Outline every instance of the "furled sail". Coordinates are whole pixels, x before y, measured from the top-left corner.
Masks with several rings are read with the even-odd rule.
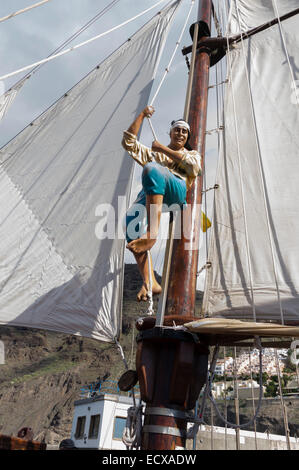
[[[299,206],[298,202],[299,168],[298,150],[299,146],[298,128],[299,124],[299,50],[298,14],[242,41],[233,47],[228,56],[228,79],[224,109],[224,127],[217,180],[220,188],[216,190],[209,258],[212,267],[207,271],[204,299],[204,315],[209,316],[220,316],[239,319],[275,320],[281,323],[299,322]],[[255,27],[298,8],[298,0],[233,0],[228,31],[233,34]]]
[[[1,190],[1,237],[0,246],[1,268],[0,323],[45,329],[80,335],[110,342],[119,335],[122,299],[124,237],[114,236],[114,219],[116,235],[121,224],[118,202],[128,201],[132,176],[133,161],[126,154],[121,146],[122,132],[147,103],[153,79],[171,20],[179,4],[179,0],[168,5],[115,52],[18,135],[1,150],[0,182]]]

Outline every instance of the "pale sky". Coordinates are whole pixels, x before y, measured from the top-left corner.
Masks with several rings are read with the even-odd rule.
[[[0,123],[0,148],[42,112],[117,48],[166,4],[166,1],[159,6],[140,18],[118,30],[80,49],[56,59],[45,65],[26,82],[4,119]],[[1,36],[0,47],[0,76],[47,57],[50,53],[112,1],[110,0],[52,0],[47,3],[30,11],[0,23]],[[156,112],[153,117],[152,121],[159,140],[167,145],[170,121],[183,116],[186,87],[188,77],[185,59],[181,53],[182,47],[191,44],[188,25],[165,83],[155,103]],[[117,25],[136,15],[157,2],[152,0],[120,0],[113,8],[76,39],[71,45],[77,44]],[[183,0],[172,26],[159,67],[157,77],[152,90],[152,96],[157,87],[172,54],[189,10],[192,0]],[[207,186],[212,186],[214,182],[217,154],[217,136],[207,136],[206,151]],[[0,7],[0,18],[36,3],[38,0],[2,0]],[[209,97],[210,109],[207,129],[217,128],[216,118],[215,91],[211,89]],[[158,243],[153,252],[155,268],[161,272],[163,248]],[[152,137],[149,127],[145,122],[140,139],[147,145],[151,145]],[[24,76],[25,72],[4,81],[1,85],[6,90]],[[197,19],[197,3],[196,1],[189,22],[190,26]],[[213,190],[208,195],[208,215],[210,215]],[[138,188],[140,173],[139,169],[135,172],[136,184],[136,192]],[[126,262],[133,262],[132,254],[126,253]],[[203,265],[205,261],[203,248],[199,265]],[[215,73],[212,69],[210,82],[215,83]]]

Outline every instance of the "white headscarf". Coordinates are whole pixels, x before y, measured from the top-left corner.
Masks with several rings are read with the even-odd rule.
[[[173,123],[171,125],[170,131],[171,130],[174,128],[178,127],[185,128],[190,132],[190,127],[188,123],[186,121],[182,120],[176,120],[178,121],[173,121]]]

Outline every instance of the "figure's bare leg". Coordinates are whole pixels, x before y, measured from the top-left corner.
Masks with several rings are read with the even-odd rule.
[[[146,195],[146,201],[147,217],[148,223],[147,232],[141,237],[128,243],[127,248],[135,254],[144,253],[152,248],[155,243],[158,236],[160,222],[162,210],[163,199],[163,195],[153,194],[155,195]]]
[[[143,283],[141,288],[137,295],[137,301],[147,301],[148,297],[149,279],[149,274],[148,263],[147,252],[143,253],[133,253],[135,258],[141,275],[143,280]],[[161,293],[161,288],[160,284],[156,280],[153,268],[152,259],[150,254],[151,267],[152,291],[153,295],[157,295]]]

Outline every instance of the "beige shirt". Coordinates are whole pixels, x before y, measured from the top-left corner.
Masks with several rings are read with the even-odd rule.
[[[126,151],[131,155],[134,160],[142,166],[150,162],[155,161],[163,166],[167,167],[173,174],[185,180],[187,189],[191,187],[195,179],[201,172],[201,160],[200,155],[197,151],[184,149],[182,150],[183,156],[182,160],[180,162],[176,162],[161,152],[154,152],[148,147],[140,143],[135,135],[125,130],[124,132],[122,144]]]

